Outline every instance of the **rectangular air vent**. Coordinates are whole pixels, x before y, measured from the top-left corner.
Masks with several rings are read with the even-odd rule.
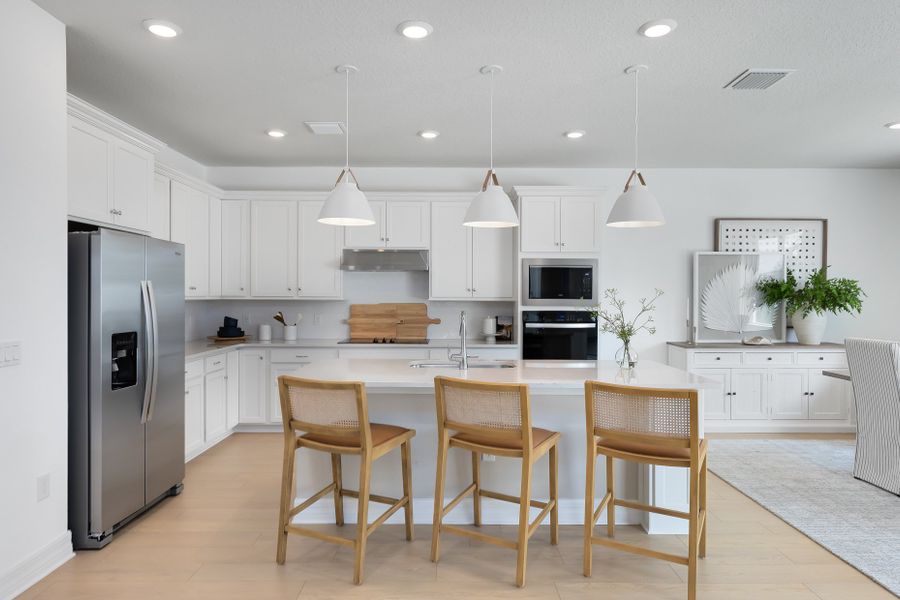
[[[747,69],[723,87],[739,90],[760,90],[767,89],[793,72],[793,69]]]
[[[344,135],[344,124],[341,122],[305,122],[305,125],[309,128],[311,132],[317,135]]]

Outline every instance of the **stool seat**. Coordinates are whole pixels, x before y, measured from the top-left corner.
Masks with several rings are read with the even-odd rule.
[[[406,435],[412,438],[415,434],[414,430],[409,429],[398,426],[386,424],[370,423],[371,430],[372,444],[376,447],[389,442],[399,437]],[[350,436],[346,437],[326,434],[307,433],[299,437],[307,440],[323,444],[358,448],[360,445],[358,436]]]
[[[651,457],[655,457],[685,461],[689,464],[691,457],[691,453],[690,448],[674,447],[626,441],[596,438],[597,448],[598,453],[603,453],[604,450],[610,450]],[[700,452],[701,456],[706,453],[707,443],[706,439],[700,441]]]
[[[506,449],[522,450],[523,445],[522,441],[513,439],[505,439],[492,436],[467,433],[457,433],[451,437],[452,440],[484,446],[489,446]],[[532,447],[536,448],[554,436],[558,438],[560,434],[550,430],[534,427],[532,429]]]

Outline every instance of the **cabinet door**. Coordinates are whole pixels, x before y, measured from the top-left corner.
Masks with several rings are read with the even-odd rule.
[[[112,143],[110,136],[101,130],[77,119],[69,117],[67,158],[68,162],[68,211],[70,215],[92,220],[110,223],[114,222],[111,189],[111,157],[110,147]]]
[[[185,456],[191,456],[204,446],[204,378],[198,377],[185,382]]]
[[[342,231],[340,227],[322,224],[316,220],[324,202],[301,202],[299,206],[299,254],[298,295],[302,297],[331,298],[340,298],[342,293],[342,273],[341,269]]]
[[[429,203],[425,201],[391,201],[386,203],[386,213],[385,242],[388,247],[405,248],[429,248],[430,217],[429,219]]]
[[[513,232],[511,228],[474,228],[471,233],[472,241],[472,294],[474,298],[497,299],[513,299]]]
[[[266,423],[266,399],[267,387],[266,383],[267,367],[265,357],[265,351],[255,350],[240,350],[239,398],[239,423]]]
[[[731,419],[735,420],[756,419],[767,419],[766,392],[766,383],[768,372],[764,370],[735,369],[731,371]]]
[[[571,197],[562,197],[560,201],[560,247],[562,252],[594,252],[599,251],[601,226],[600,203],[595,198]]]
[[[431,206],[432,227],[429,278],[430,276],[430,298],[435,299],[467,299],[472,297],[471,268],[472,261],[471,252],[472,228],[462,225],[468,206],[466,202],[434,202]]]
[[[157,174],[154,178],[153,193],[151,199],[149,217],[149,232],[151,237],[163,240],[170,240],[170,179]]]
[[[236,297],[245,297],[249,295],[250,284],[249,280],[250,268],[250,211],[249,202],[245,200],[223,200],[221,204],[221,292],[223,296]]]
[[[229,431],[237,426],[240,420],[239,410],[240,388],[240,352],[236,350],[226,353],[226,426]]]
[[[112,145],[113,157],[113,182],[112,191],[113,203],[116,210],[115,221],[118,225],[144,231],[149,230],[149,217],[151,198],[153,191],[153,179],[154,157],[149,153],[124,142],[117,141]]]
[[[222,297],[222,246],[221,199],[210,196],[208,200],[209,207],[208,211],[209,253],[208,276],[209,286],[207,296],[212,297]]]
[[[185,244],[185,297],[207,297],[209,289],[209,201],[206,194],[174,180],[171,185],[171,233],[172,241]]]
[[[386,214],[384,201],[371,201],[370,204],[376,223],[370,226],[357,226],[345,227],[345,247],[352,248],[380,248],[385,246],[386,229],[385,224]]]
[[[226,370],[222,369],[205,376],[205,441],[208,443],[221,437],[227,432],[227,391]]]
[[[704,411],[704,418],[711,420],[726,420],[731,418],[731,397],[729,394],[731,390],[731,371],[727,369],[697,369],[691,372],[712,379],[720,383],[720,386],[715,389],[707,389],[703,391]]]
[[[808,419],[808,399],[807,392],[808,386],[807,371],[795,369],[777,369],[771,371],[771,380],[768,393],[772,419]]]
[[[808,370],[808,385],[809,419],[816,419],[841,420],[847,418],[847,410],[849,394],[849,383],[835,378],[824,376],[820,369]]]
[[[297,263],[297,203],[292,200],[266,200],[264,201],[251,201],[251,294],[256,297],[296,297]]]
[[[269,400],[268,419],[269,423],[276,424],[282,423],[282,416],[278,383],[278,377],[282,375],[297,375],[297,371],[302,368],[305,364],[309,364],[309,360],[303,363],[288,363],[272,364],[270,368],[269,379]]]
[[[521,198],[520,230],[522,252],[560,252],[559,225],[559,213],[560,199],[553,197]]]

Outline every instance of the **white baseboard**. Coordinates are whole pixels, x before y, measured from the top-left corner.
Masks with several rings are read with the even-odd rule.
[[[67,530],[66,532],[14,566],[0,577],[0,599],[7,600],[14,598],[42,579],[74,556],[71,538],[71,532]]]

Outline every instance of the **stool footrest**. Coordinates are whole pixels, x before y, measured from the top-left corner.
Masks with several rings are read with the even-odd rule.
[[[519,497],[483,489],[479,491],[479,495],[486,498],[489,498],[516,504],[521,504],[521,500]],[[529,502],[529,506],[543,509],[549,505],[549,503],[531,499]]]
[[[518,549],[517,542],[493,536],[476,531],[461,528],[456,526],[441,524],[440,529],[442,533],[444,532],[471,538],[484,542],[511,549]]]
[[[612,498],[612,494],[609,492],[607,492],[594,512],[592,518],[592,526],[596,524],[601,514],[608,504]]]
[[[441,517],[443,518],[445,516],[457,506],[464,498],[473,493],[476,489],[477,485],[473,482],[461,492],[449,503],[442,509]]]
[[[288,516],[289,518],[295,516],[304,510],[308,508],[328,494],[333,492],[336,488],[336,483],[331,483],[321,490],[300,504],[294,507],[289,511]]]
[[[545,505],[541,511],[528,527],[528,531],[527,533],[529,538],[532,536],[541,523],[546,517],[550,511],[556,504],[555,500],[551,499],[548,503],[541,503]]]
[[[401,499],[384,496],[380,495],[370,494],[369,499],[370,501],[379,503],[392,505],[401,501]],[[359,495],[359,492],[355,490],[341,489],[341,495],[358,499]]]
[[[690,519],[689,513],[645,504],[634,501],[616,498],[614,501],[616,506],[649,512],[682,519]]]
[[[297,534],[314,538],[321,540],[351,547],[355,545],[355,540],[328,534],[315,530],[297,526],[295,525],[287,525],[286,530],[290,533]]]
[[[392,515],[400,509],[408,504],[410,500],[409,496],[405,496],[398,500],[393,504],[380,516],[367,527],[365,535],[368,536],[378,527],[382,524]]]
[[[623,543],[612,539],[600,537],[591,537],[591,543],[609,547],[634,554],[655,558],[683,565],[688,565],[688,557],[653,550],[639,546]]]

